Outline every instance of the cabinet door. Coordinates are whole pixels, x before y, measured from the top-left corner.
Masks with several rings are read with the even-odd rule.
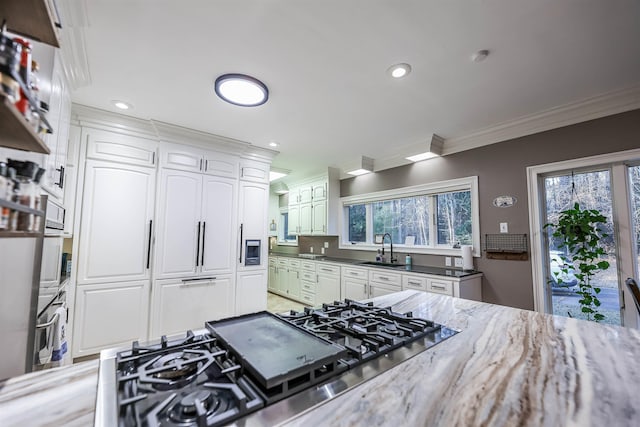
[[[300,270],[295,268],[289,268],[287,273],[288,277],[287,284],[287,294],[292,298],[299,300],[301,295],[301,291]]]
[[[74,324],[73,345],[73,357],[79,357],[97,353],[101,350],[107,348],[125,346],[130,346],[132,341],[147,341],[147,336],[149,297],[149,280],[123,283],[80,286],[76,287],[76,308]]]
[[[278,265],[276,269],[276,290],[282,294],[286,296],[288,289],[288,267],[280,265]]]
[[[300,205],[300,209],[299,214],[300,217],[299,222],[300,223],[299,228],[300,234],[311,234],[312,230],[312,218],[313,212],[312,205],[309,203]]]
[[[258,270],[242,272],[237,274],[237,281],[235,301],[235,307],[236,309],[235,316],[259,311],[266,310],[267,306],[267,272],[264,268],[263,270]]]
[[[370,293],[370,297],[372,298],[389,294],[401,291],[400,287],[399,287],[377,283],[371,283],[370,281],[369,285]]]
[[[343,278],[343,289],[344,293],[343,298],[346,298],[358,301],[363,300],[368,298],[367,284],[366,280],[353,279],[349,278]]]
[[[321,200],[325,200],[327,196],[327,182],[325,181],[320,181],[312,184],[312,193],[313,201],[316,202]]]
[[[237,178],[238,174],[238,166],[239,160],[237,157],[226,154],[214,152],[206,152],[204,160],[204,171],[206,174],[219,176],[233,178]]]
[[[175,144],[165,143],[160,146],[160,166],[163,168],[167,168],[181,170],[191,172],[199,172],[203,170],[203,153],[195,148],[183,145]]]
[[[47,118],[53,128],[53,133],[46,136],[46,142],[50,150],[50,154],[46,158],[44,167],[46,171],[41,181],[42,187],[56,199],[61,202],[63,197],[64,177],[64,168],[66,164],[66,160],[68,140],[68,133],[70,118],[70,96],[67,89],[59,55],[56,54],[54,58],[53,74],[51,80],[51,89],[49,101],[50,111]]]
[[[237,236],[236,225],[236,204],[237,184],[235,180],[203,175],[202,209],[202,241],[200,249],[201,254],[201,271],[203,275],[229,273],[234,273]]]
[[[88,128],[89,129],[83,130],[82,140],[88,140],[86,157],[91,159],[104,160],[142,166],[146,166],[153,167],[156,162],[155,157],[157,149],[158,143],[152,140],[125,135],[112,132]]]
[[[277,266],[275,265],[271,265],[270,263],[269,267],[268,282],[268,290],[271,291],[276,291],[277,289],[276,283],[277,281],[277,274],[276,276]]]
[[[318,274],[318,281],[316,285],[316,289],[315,298],[316,304],[329,303],[340,300],[340,275],[328,275]]]
[[[299,203],[309,203],[312,201],[313,189],[311,185],[307,185],[309,186],[304,186],[299,188]]]
[[[234,314],[234,287],[231,275],[217,277],[211,280],[184,280],[176,279],[155,281],[152,291],[151,306],[151,327],[150,338],[154,339],[164,335],[170,335],[182,333],[189,329],[201,329],[206,321],[229,317]]]
[[[165,278],[196,274],[200,261],[197,255],[201,230],[200,214],[201,210],[202,174],[169,169],[161,169],[159,185],[158,222],[156,237],[157,242],[155,264],[154,268],[156,278]]]
[[[240,182],[240,197],[239,210],[240,224],[242,228],[241,237],[237,238],[240,246],[237,250],[239,264],[241,269],[264,269],[267,261],[268,247],[267,243],[268,223],[268,203],[269,189],[268,185],[255,183]],[[245,266],[245,242],[248,240],[259,240],[261,243],[261,259],[260,266]],[[266,288],[266,279],[265,281],[265,290]]]
[[[326,201],[322,201],[318,202],[314,202],[312,206],[312,234],[317,235],[322,235],[326,234],[326,218],[327,210]]]
[[[139,280],[149,278],[151,236],[149,232],[152,225],[154,198],[155,169],[100,161],[88,160],[86,163],[82,210],[78,259],[78,284],[83,284]]]
[[[299,234],[300,218],[300,205],[289,205],[288,212],[288,231],[287,229],[289,235],[295,235]]]
[[[269,180],[269,173],[270,165],[267,163],[241,159],[240,164],[240,179],[244,181],[250,181],[267,184],[268,186]]]

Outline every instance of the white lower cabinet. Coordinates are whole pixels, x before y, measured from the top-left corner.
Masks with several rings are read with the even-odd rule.
[[[130,345],[132,341],[146,341],[149,309],[149,280],[91,285],[81,285],[76,287],[76,309],[74,326],[73,349],[72,357],[79,357],[94,354],[105,348],[117,347]]]
[[[159,280],[154,282],[151,298],[151,313],[150,338],[154,339],[164,335],[180,334],[189,329],[201,329],[206,321],[233,316],[234,312],[234,286],[232,275],[221,275],[210,278],[175,279]]]
[[[332,302],[341,300],[341,289],[340,266],[335,264],[327,264],[324,262],[319,262],[317,265],[317,279],[315,297],[316,305],[319,305],[323,303],[332,303]]]
[[[263,270],[256,270],[237,273],[237,280],[235,300],[235,316],[265,310],[267,309],[267,269]]]
[[[368,277],[368,270],[364,268],[342,267],[342,275],[341,290],[342,298],[346,298],[352,300],[361,300],[369,298]]]
[[[373,298],[393,293],[398,292],[401,290],[400,288],[392,285],[387,284],[375,283],[370,283],[369,286],[370,298]]]

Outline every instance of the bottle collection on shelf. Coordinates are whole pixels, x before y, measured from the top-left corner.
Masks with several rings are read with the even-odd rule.
[[[20,37],[10,37],[6,32],[6,22],[3,22],[0,32],[0,92],[20,111],[34,131],[40,135],[53,132],[46,119],[46,114],[48,110],[48,104],[39,100],[39,81],[38,77],[39,65],[31,56],[32,47],[30,42]]]
[[[8,162],[0,162],[0,199],[14,203],[32,209],[41,210],[40,186],[39,182],[45,170],[33,162],[8,159]],[[3,205],[0,212],[0,231],[19,231],[34,232],[40,229],[41,217],[31,212],[26,212]]]

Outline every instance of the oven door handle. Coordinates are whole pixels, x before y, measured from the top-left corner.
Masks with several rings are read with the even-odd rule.
[[[57,322],[59,315],[58,313],[55,313],[51,320],[48,322],[36,325],[36,329],[41,329],[48,328]]]

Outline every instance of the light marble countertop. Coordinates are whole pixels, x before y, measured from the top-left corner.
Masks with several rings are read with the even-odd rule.
[[[458,334],[386,372],[286,422],[290,426],[326,425],[337,426],[554,426],[636,426],[640,417],[640,361],[640,331],[541,314],[534,312],[415,291],[405,291],[373,299],[377,305],[392,306],[398,312],[413,311],[415,317],[426,318],[463,331]],[[16,377],[0,384],[0,426],[92,425],[97,379],[97,361]]]

